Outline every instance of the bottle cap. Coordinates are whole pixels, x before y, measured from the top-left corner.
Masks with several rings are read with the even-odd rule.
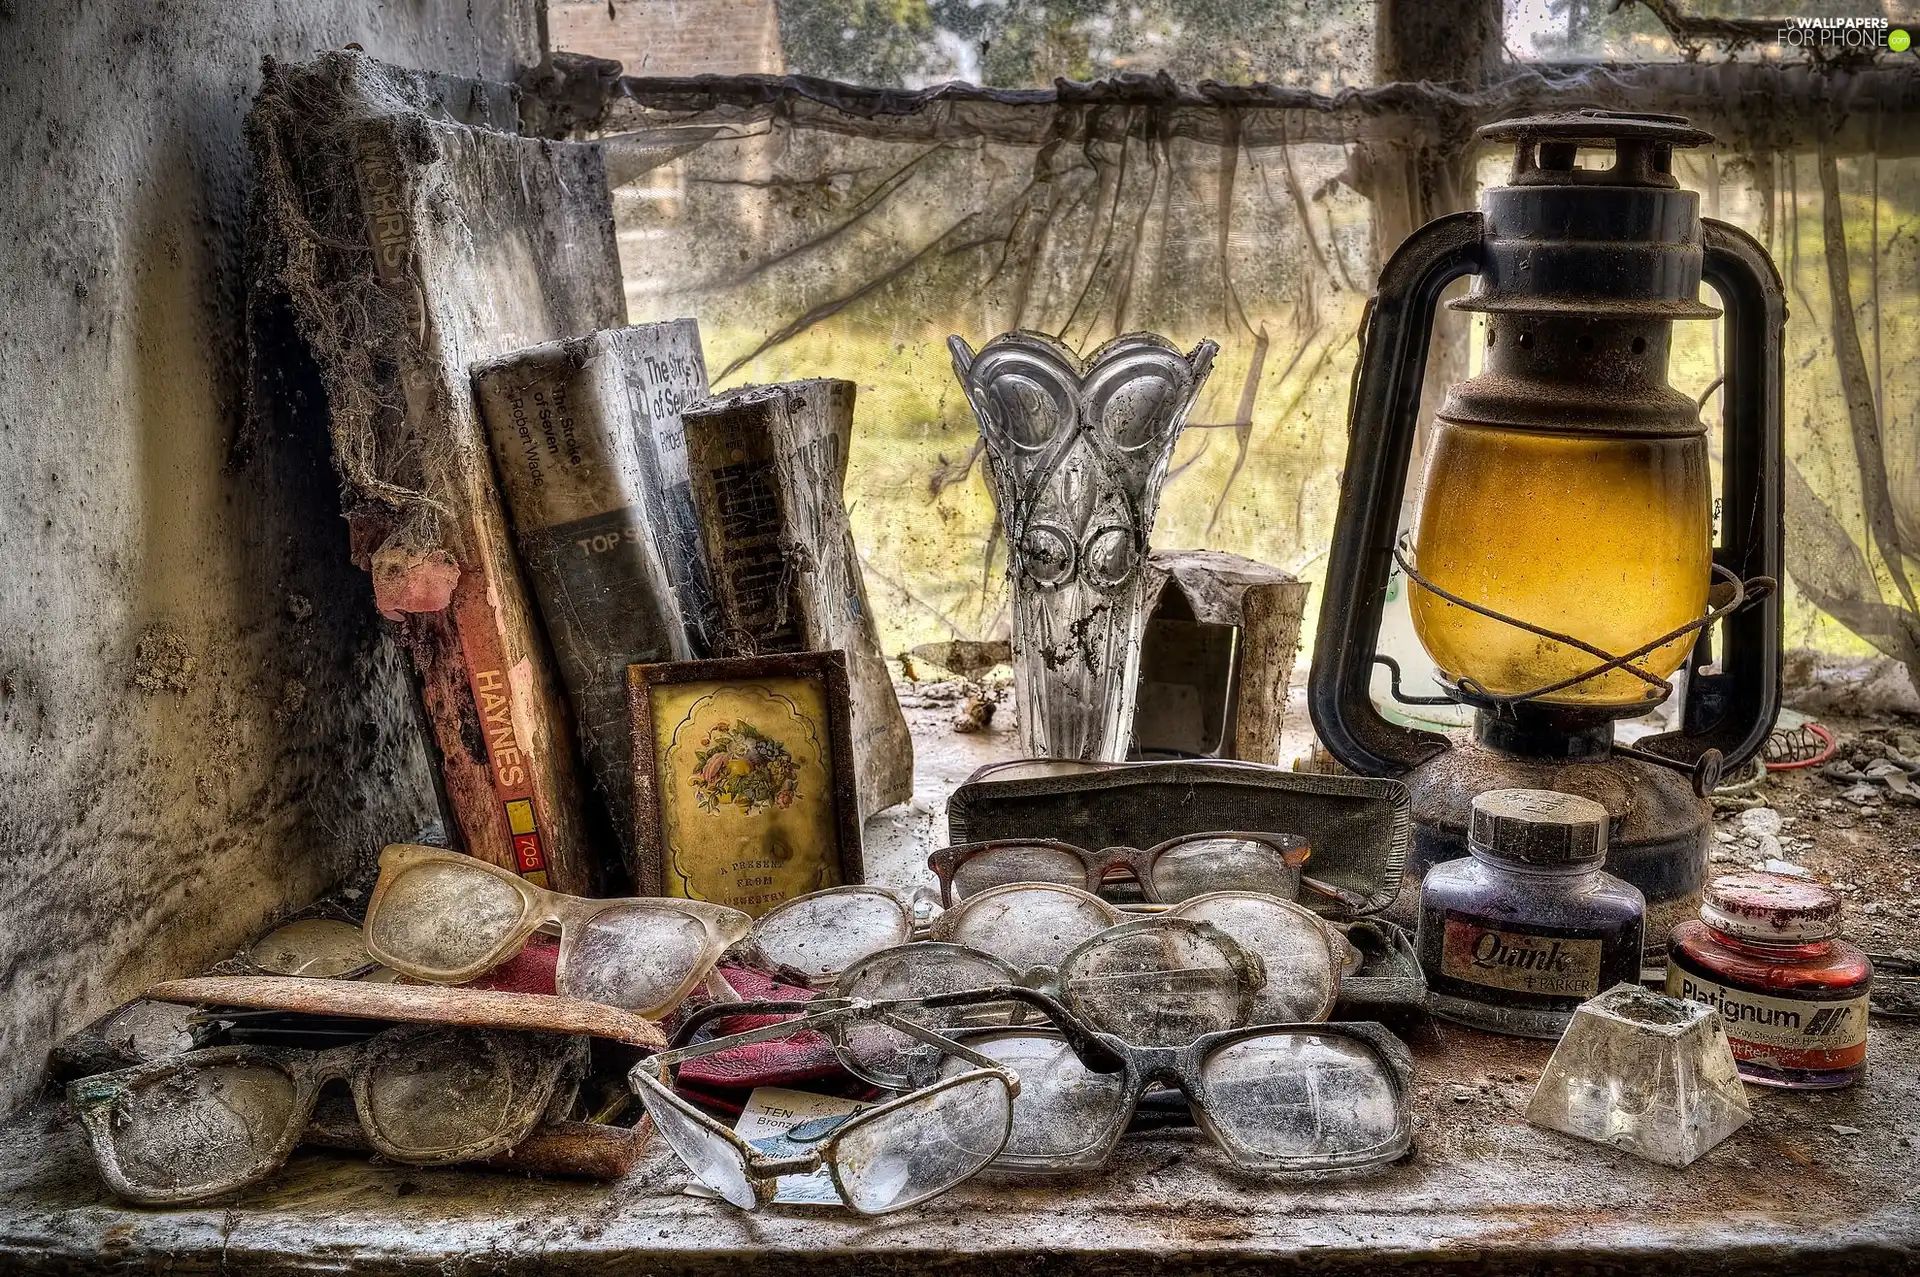
[[[1700,919],[1711,928],[1742,939],[1778,943],[1817,941],[1838,935],[1841,898],[1829,888],[1807,877],[1759,871],[1726,874],[1711,881],[1705,890]]]
[[[1473,799],[1469,830],[1469,847],[1502,860],[1529,865],[1563,867],[1600,864],[1605,859],[1609,818],[1605,808],[1593,800],[1549,790],[1505,789],[1484,792]]]

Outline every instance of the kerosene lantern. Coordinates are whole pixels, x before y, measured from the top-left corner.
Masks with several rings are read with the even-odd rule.
[[[1472,797],[1491,788],[1549,788],[1599,800],[1611,814],[1609,868],[1648,896],[1648,960],[1662,957],[1670,925],[1694,913],[1708,864],[1711,786],[1762,747],[1778,710],[1781,616],[1776,589],[1782,554],[1781,354],[1785,309],[1781,280],[1762,246],[1737,228],[1698,216],[1697,198],[1672,176],[1673,149],[1712,141],[1682,117],[1586,111],[1494,123],[1478,136],[1515,145],[1511,184],[1484,192],[1481,210],[1443,217],[1415,231],[1385,265],[1366,324],[1341,499],[1319,623],[1308,699],[1321,742],[1352,771],[1405,778],[1413,793],[1414,846],[1397,912],[1415,908],[1419,880],[1431,863],[1463,855]],[[1391,723],[1369,698],[1374,665],[1388,665],[1395,697],[1407,702],[1391,659],[1375,654],[1384,596],[1396,563],[1407,577],[1412,620],[1446,697],[1475,709],[1472,733],[1456,739]],[[1430,437],[1415,533],[1396,541],[1433,314],[1444,286],[1467,273],[1476,277],[1470,295],[1450,305],[1485,315],[1483,373],[1449,388]],[[1718,544],[1707,435],[1696,402],[1666,382],[1672,322],[1719,316],[1697,296],[1704,276],[1727,307]],[[1614,720],[1643,715],[1666,699],[1681,665],[1688,665],[1678,730],[1616,745]],[[1580,168],[1577,153],[1611,148],[1611,167]],[[1721,626],[1718,660],[1708,625]]]

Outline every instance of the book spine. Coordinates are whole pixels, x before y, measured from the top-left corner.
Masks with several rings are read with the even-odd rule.
[[[743,389],[690,406],[684,411],[693,493],[714,571],[715,591],[728,655],[821,650],[842,650],[848,662],[854,756],[863,816],[912,796],[912,744],[881,650],[844,504],[844,477],[852,430],[854,385],[842,380],[822,379]]]
[[[708,395],[708,381],[697,322],[689,318],[619,329],[613,336],[619,340],[635,432],[641,438],[638,453],[647,490],[650,526],[678,598],[694,656],[705,657],[720,654],[719,613],[692,493],[682,409]]]
[[[575,712],[587,765],[608,808],[631,870],[633,865],[631,771],[625,670],[631,664],[687,659],[693,654],[670,577],[654,542],[642,456],[651,446],[635,430],[624,360],[607,333],[545,344],[474,365],[473,379],[521,556]]]
[[[590,895],[597,887],[597,867],[587,852],[566,717],[512,552],[504,515],[462,370],[457,383],[430,325],[395,334],[394,361],[404,400],[403,437],[451,473],[441,473],[440,545],[426,551],[386,547],[372,554],[376,599],[385,615],[397,621],[416,666],[441,762],[443,783],[461,844],[469,853],[560,891]],[[354,131],[353,162],[378,282],[413,316],[431,285],[417,275],[424,257],[413,198],[423,176],[385,121],[374,120]]]
[[[784,538],[772,441],[772,422],[783,406],[774,398],[730,396],[689,406],[683,414],[691,493],[712,573],[721,657],[789,653],[805,650],[794,573]]]

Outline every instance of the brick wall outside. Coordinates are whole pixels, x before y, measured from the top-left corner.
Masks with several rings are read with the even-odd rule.
[[[553,49],[619,60],[627,75],[680,76],[702,74],[785,73],[774,0],[605,0],[549,0],[548,11],[550,41]]]

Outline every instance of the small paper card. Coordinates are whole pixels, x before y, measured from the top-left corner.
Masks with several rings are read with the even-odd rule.
[[[868,1103],[776,1087],[758,1087],[751,1092],[733,1129],[758,1149],[773,1157],[797,1156],[815,1150],[817,1142],[795,1142],[787,1133],[799,1125],[823,1119],[848,1116],[873,1106]],[[828,1170],[824,1167],[812,1173],[779,1177],[773,1203],[843,1206]],[[697,1197],[714,1195],[697,1181],[686,1190]]]

